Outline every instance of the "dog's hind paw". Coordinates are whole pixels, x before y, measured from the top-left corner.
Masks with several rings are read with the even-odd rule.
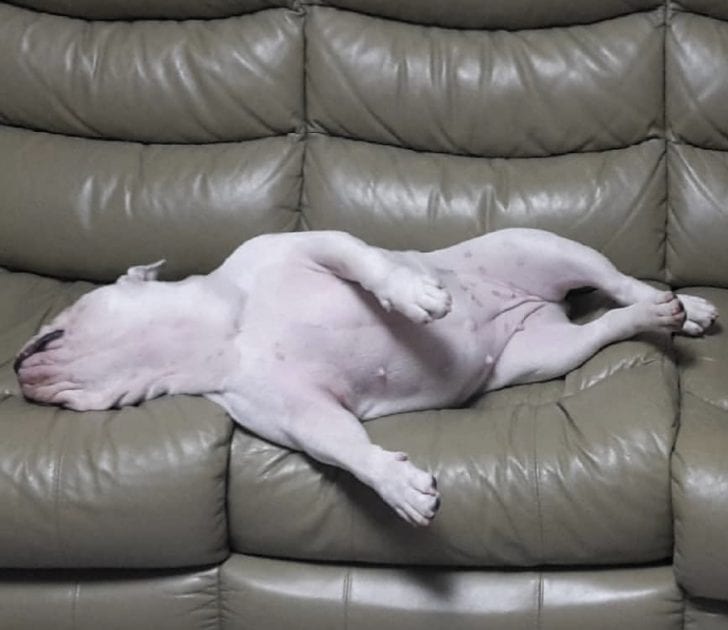
[[[678,298],[682,304],[686,314],[686,318],[681,331],[684,334],[690,336],[699,336],[705,333],[715,321],[718,316],[718,309],[710,302],[700,297],[687,295],[679,295]]]

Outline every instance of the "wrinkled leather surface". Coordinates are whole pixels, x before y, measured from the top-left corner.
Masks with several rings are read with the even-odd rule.
[[[701,149],[687,145],[672,145],[669,150],[669,171],[670,203],[667,238],[667,253],[668,273],[672,284],[679,286],[704,283],[724,287],[728,286],[728,278],[725,273],[728,263],[728,225],[725,221],[726,207],[725,201],[728,197],[728,179],[725,174],[728,167],[728,152]]]
[[[454,630],[538,628],[542,630],[649,630],[669,630],[682,628],[682,605],[669,568],[661,567],[627,570],[541,572],[504,572],[343,567],[332,565],[311,565],[234,555],[222,568],[223,600],[227,613],[249,622],[248,627],[264,630],[295,628],[302,630],[370,630],[420,630],[448,628]]]
[[[728,625],[728,605],[724,602],[718,602],[706,600],[700,600],[696,601],[688,601],[686,605],[684,620],[684,626],[685,630],[724,630]]]
[[[288,230],[296,227],[303,145],[296,136],[262,139],[254,142],[195,145],[148,145],[89,140],[0,127],[0,190],[4,191],[0,216],[0,233],[3,238],[0,261],[4,265],[59,277],[112,281],[129,266],[166,258],[165,278],[177,278],[215,268],[243,241],[263,232]],[[27,174],[32,172],[43,173],[43,186]]]
[[[306,225],[313,229],[338,229],[355,233],[372,244],[397,249],[414,248],[424,250],[438,249],[489,231],[514,225],[550,229],[588,244],[605,253],[620,269],[644,278],[660,279],[664,257],[664,148],[659,141],[648,141],[629,148],[605,152],[537,159],[484,160],[478,158],[420,153],[402,149],[317,135],[309,138],[305,159],[303,215]],[[441,226],[433,231],[433,222]]]
[[[226,512],[226,474],[232,424],[221,410],[199,398],[180,397],[161,399],[137,408],[83,414],[27,403],[21,397],[10,364],[21,340],[90,288],[86,283],[65,284],[31,275],[2,273],[0,279],[0,402],[0,504],[4,507],[0,521],[0,565],[4,568],[62,568],[97,567],[155,568],[216,563],[227,556]]]
[[[728,542],[726,528],[728,520],[728,467],[725,462],[728,449],[728,368],[725,361],[728,354],[728,335],[723,329],[718,334],[702,339],[680,339],[676,344],[683,357],[684,367],[681,380],[682,406],[681,427],[673,462],[673,487],[675,518],[675,567],[680,583],[692,596],[728,600],[728,558],[724,552]],[[691,291],[714,301],[725,312],[728,307],[728,291],[711,289],[696,290]]]
[[[219,586],[218,568],[190,572],[52,571],[7,571],[0,573],[0,626],[9,630],[161,630],[209,630],[219,628],[220,613],[217,601]]]
[[[38,13],[0,4],[0,78],[5,97],[0,100],[0,123],[69,135],[150,142],[201,143],[252,139],[296,131],[302,124],[302,76],[303,48],[301,16],[288,10],[268,11],[226,20],[149,22],[89,22]]]
[[[662,125],[662,60],[661,11],[639,14],[589,26],[577,26],[559,31],[492,32],[486,36],[477,32],[429,29],[323,8],[311,8],[307,23],[307,112],[312,130],[336,135],[430,151],[502,157],[525,157],[623,147],[657,135]],[[569,120],[567,134],[560,121]]]
[[[218,568],[187,572],[74,572],[70,571],[0,572],[0,607],[6,627],[18,630],[49,628],[56,630],[198,630],[252,628],[259,630],[279,630],[286,628],[325,630],[382,628],[395,630],[447,628],[465,630],[487,627],[520,630],[529,626],[549,630],[612,630],[616,624],[625,630],[669,630],[682,628],[682,604],[669,567],[604,570],[505,573],[494,571],[425,570],[314,565],[235,555]],[[690,629],[712,630],[721,626],[702,625],[712,614],[702,608],[690,607]]]
[[[668,67],[671,79],[667,84],[666,105],[669,111],[671,134],[676,140],[711,149],[728,149],[728,118],[725,114],[725,104],[728,97],[728,82],[715,79],[724,72],[725,67],[721,62],[728,54],[728,23],[698,15],[677,13],[671,20],[666,49]]]

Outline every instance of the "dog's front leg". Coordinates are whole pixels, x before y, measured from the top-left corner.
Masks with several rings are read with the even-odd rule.
[[[358,283],[376,296],[383,308],[388,311],[396,310],[417,323],[426,323],[445,316],[451,308],[451,297],[437,273],[425,263],[423,258],[418,252],[398,252],[385,250],[368,245],[359,239],[347,233],[334,231],[309,232],[300,242],[303,250],[311,261],[341,278]]]
[[[387,451],[372,443],[358,418],[335,402],[329,402],[323,399],[315,405],[308,405],[295,416],[287,419],[285,431],[295,447],[322,462],[345,469],[362,482],[373,488],[396,512],[402,518],[413,525],[424,526],[429,524],[439,507],[439,496],[433,476],[416,467],[404,453]]]
[[[387,451],[372,443],[359,419],[323,392],[286,392],[278,399],[286,401],[272,410],[260,404],[251,405],[251,399],[235,395],[207,395],[211,399],[224,407],[236,421],[265,439],[294,450],[302,451],[314,459],[347,470],[360,481],[373,488],[401,517],[412,525],[427,526],[436,514],[440,501],[433,476],[416,467],[404,453]]]

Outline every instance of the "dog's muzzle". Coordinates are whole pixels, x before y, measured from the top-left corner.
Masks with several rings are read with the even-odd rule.
[[[17,375],[24,361],[32,355],[44,350],[49,343],[62,337],[64,333],[64,330],[59,329],[46,334],[41,337],[23,349],[21,353],[16,358],[12,367]]]

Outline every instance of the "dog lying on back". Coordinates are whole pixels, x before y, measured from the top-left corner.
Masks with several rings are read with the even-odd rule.
[[[623,274],[595,250],[544,231],[508,228],[430,253],[383,251],[342,232],[314,232],[259,236],[241,245],[216,271],[177,282],[156,281],[160,263],[132,268],[114,284],[96,289],[61,313],[22,348],[14,364],[23,393],[28,399],[81,411],[135,404],[165,394],[199,394],[221,405],[237,422],[262,437],[348,471],[375,490],[406,522],[427,526],[441,503],[434,476],[416,467],[403,452],[388,452],[371,443],[360,421],[398,412],[458,406],[477,394],[511,385],[557,378],[580,365],[603,346],[648,330],[702,335],[719,314],[707,300],[659,290]],[[621,306],[582,326],[569,321],[563,299],[570,290],[583,287],[599,289]]]

